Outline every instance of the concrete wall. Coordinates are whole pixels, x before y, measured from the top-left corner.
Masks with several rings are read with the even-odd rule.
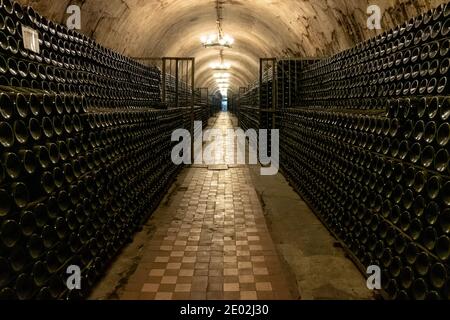
[[[221,0],[223,4],[223,29],[237,40],[233,49],[226,51],[225,58],[233,64],[233,86],[244,86],[257,77],[259,65],[259,57],[284,56],[314,57],[330,55],[376,35],[378,31],[368,30],[366,23],[368,17],[366,10],[369,5],[376,4],[382,9],[382,32],[416,15],[447,1],[441,0]],[[60,23],[64,22],[68,16],[65,12],[68,5],[77,3],[82,9],[82,32],[92,37],[102,44],[130,56],[137,57],[185,56],[195,56],[197,64],[196,86],[212,86],[214,81],[208,67],[209,63],[218,59],[218,52],[214,49],[204,49],[200,44],[200,36],[215,31],[215,0],[27,0],[18,0],[22,3],[29,5],[42,14]]]

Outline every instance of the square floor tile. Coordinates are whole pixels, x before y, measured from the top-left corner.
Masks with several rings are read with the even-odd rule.
[[[140,293],[138,292],[124,292],[120,297],[121,300],[135,300],[139,299]]]
[[[274,300],[275,298],[275,296],[273,292],[271,291],[258,291],[257,294],[258,300]]]
[[[223,268],[219,268],[217,269],[209,269],[209,276],[223,276]]]
[[[242,283],[254,283],[255,281],[255,279],[253,275],[240,275],[239,278],[239,282]]]
[[[254,268],[253,271],[254,275],[268,275],[269,273],[267,268]]]
[[[224,293],[222,292],[207,292],[207,300],[223,300],[224,298]]]
[[[220,283],[208,283],[207,291],[210,292],[215,291],[222,292],[224,289],[224,284],[219,282]]]
[[[256,291],[256,286],[254,282],[250,282],[252,283],[240,283],[240,290],[243,291]]]
[[[232,268],[234,269],[224,269],[224,276],[237,276],[238,274],[238,269]]]
[[[272,291],[272,286],[270,282],[257,282],[256,285],[256,290],[259,291]]]
[[[264,256],[252,256],[251,259],[252,262],[264,262],[265,260]]]
[[[224,291],[227,292],[235,292],[240,290],[239,283],[224,283],[223,288],[224,286]]]
[[[207,296],[206,292],[191,292],[190,295],[190,299],[195,300],[206,300]]]
[[[177,283],[184,284],[191,284],[193,279],[193,277],[191,276],[178,276],[177,281]]]
[[[167,269],[180,269],[181,267],[181,263],[168,263],[167,265]]]
[[[173,293],[165,292],[157,292],[155,296],[155,300],[171,300],[173,295]]]
[[[170,255],[170,256],[175,257],[183,257],[184,255],[184,251],[172,251]]]
[[[159,283],[157,284],[161,283],[162,277],[160,276],[149,276],[145,281],[145,282],[150,283]]]
[[[227,300],[240,300],[240,292],[224,292],[224,299]]]
[[[241,291],[240,294],[240,298],[243,300],[257,300],[257,292],[255,291]]]
[[[149,276],[154,276],[158,277],[160,276],[164,276],[165,270],[166,269],[153,269],[149,272]]]
[[[177,280],[177,276],[164,276],[163,278],[162,276],[161,284],[176,284]]]
[[[190,298],[190,292],[174,292],[172,298],[172,300],[189,300]]]
[[[139,296],[139,300],[143,300],[146,301],[150,300],[154,300],[156,295],[156,292],[141,292],[141,294]]]
[[[190,292],[191,290],[191,284],[176,284],[175,288],[175,292]]]
[[[194,279],[191,285],[191,287],[192,291],[201,292],[206,292],[208,286],[208,282],[207,281],[203,282],[194,282]]]
[[[252,268],[252,263],[250,262],[238,262],[238,269],[241,269]]]
[[[195,265],[195,269],[198,270],[207,270],[209,265],[207,262],[197,262]]]
[[[197,258],[196,256],[192,257],[185,257],[187,256],[183,257],[182,262],[185,263],[195,263]]]
[[[178,276],[179,270],[180,269],[166,269],[164,275],[165,276]]]
[[[194,272],[194,276],[208,276],[209,274],[209,270],[207,269],[195,269]]]
[[[145,283],[142,288],[141,291],[142,292],[157,292],[159,288],[160,285],[159,284]]]
[[[194,270],[192,269],[181,269],[179,272],[179,276],[190,277],[194,276]]]
[[[223,258],[225,263],[233,263],[237,262],[237,257],[235,256],[226,256]]]
[[[154,261],[157,263],[167,263],[169,261],[169,257],[158,257],[160,256],[156,257]]]

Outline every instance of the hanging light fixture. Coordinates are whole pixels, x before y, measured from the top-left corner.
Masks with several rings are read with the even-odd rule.
[[[209,66],[212,70],[220,71],[214,74],[214,78],[215,78],[218,89],[222,95],[226,97],[229,86],[230,73],[224,71],[231,69],[231,63],[224,61],[223,50],[227,48],[231,48],[234,42],[234,38],[229,35],[224,34],[222,27],[222,0],[216,0],[216,11],[217,17],[216,21],[217,31],[215,34],[205,35],[200,38],[202,44],[205,48],[210,47],[216,47],[220,48],[219,57],[219,61],[210,63]]]
[[[210,64],[210,68],[214,70],[221,71],[225,71],[230,69],[232,64],[224,62],[223,51],[223,49],[221,49],[219,54],[220,62],[215,62]]]
[[[228,35],[222,36],[219,34],[212,34],[210,35],[201,37],[201,41],[202,45],[206,48],[211,47],[220,47],[231,48],[234,42],[234,38]]]
[[[230,73],[214,73],[214,75],[213,75],[215,79],[226,79],[230,78]]]
[[[211,69],[216,70],[229,70],[231,68],[231,64],[229,63],[211,63],[210,65]]]
[[[204,36],[200,38],[202,45],[206,48],[211,47],[231,48],[234,42],[234,38],[229,35],[225,35],[222,28],[222,19],[223,21],[222,12],[222,8],[220,0],[216,0],[216,19],[217,33]]]
[[[229,80],[227,79],[217,79],[216,82],[218,85],[224,84],[228,84],[229,82]]]

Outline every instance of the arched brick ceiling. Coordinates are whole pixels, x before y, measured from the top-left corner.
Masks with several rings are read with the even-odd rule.
[[[375,31],[368,30],[366,26],[368,5],[378,4],[383,12],[382,26],[385,30],[446,1],[442,0],[223,0],[223,30],[237,39],[232,49],[225,51],[225,59],[233,65],[231,82],[233,87],[244,86],[258,78],[259,57],[287,56],[310,57],[327,56],[376,35]],[[218,51],[214,49],[205,49],[200,44],[200,36],[214,32],[216,19],[215,0],[79,0],[75,1],[61,0],[18,0],[23,4],[29,5],[42,14],[62,24],[67,17],[66,9],[69,4],[79,4],[82,14],[82,32],[92,37],[102,44],[130,56],[138,57],[187,56],[196,57],[196,86],[201,87],[207,86],[214,88],[213,72],[207,68],[210,62],[218,60]]]

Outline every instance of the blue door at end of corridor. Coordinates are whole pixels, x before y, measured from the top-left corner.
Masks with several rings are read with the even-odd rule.
[[[220,111],[224,112],[227,112],[228,110],[228,103],[227,99],[223,99],[222,102],[222,110]]]

